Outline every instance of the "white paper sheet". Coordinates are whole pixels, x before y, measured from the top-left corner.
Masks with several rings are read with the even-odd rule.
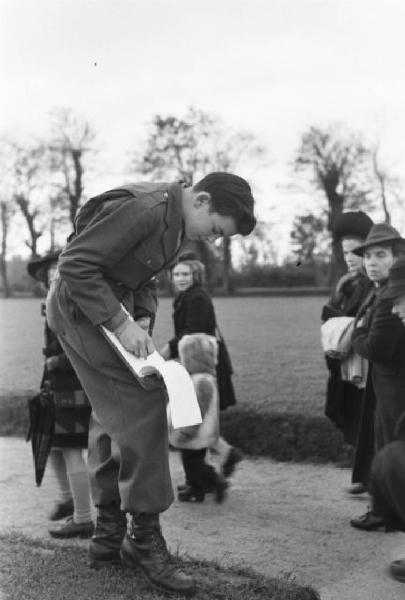
[[[138,379],[142,380],[142,371],[146,368],[152,368],[161,374],[166,387],[169,401],[169,405],[173,427],[175,429],[187,426],[202,424],[201,413],[193,384],[190,376],[185,368],[179,363],[173,360],[165,361],[161,355],[156,351],[149,355],[147,359],[141,359],[125,349],[115,334],[114,334],[101,325],[101,329],[104,335],[128,367]]]

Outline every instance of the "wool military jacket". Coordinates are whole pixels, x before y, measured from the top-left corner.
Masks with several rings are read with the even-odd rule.
[[[142,305],[148,314],[153,315],[157,308],[156,292],[151,282],[157,273],[172,265],[183,244],[184,234],[184,225],[182,217],[182,192],[180,183],[139,183],[112,190],[89,200],[78,213],[75,225],[75,234],[60,255],[58,266],[61,278],[67,283],[70,299],[94,325],[104,324],[112,330],[126,318],[120,303],[126,289],[135,292],[135,300]]]

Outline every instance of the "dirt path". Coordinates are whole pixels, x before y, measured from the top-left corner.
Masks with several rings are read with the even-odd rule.
[[[236,564],[251,567],[269,576],[282,576],[295,577],[297,583],[307,583],[319,590],[323,600],[402,600],[405,596],[405,585],[391,580],[385,571],[389,561],[405,554],[405,537],[402,533],[358,532],[349,526],[349,519],[367,509],[367,498],[352,498],[344,492],[349,480],[349,472],[332,466],[319,466],[279,463],[264,459],[249,460],[242,463],[234,477],[228,500],[218,507],[210,498],[202,504],[184,504],[175,502],[163,517],[164,533],[172,550],[195,557],[217,560],[224,565]],[[0,530],[14,529],[32,537],[47,537],[48,522],[46,517],[55,494],[55,483],[49,471],[41,488],[35,488],[30,447],[22,439],[0,438]],[[177,453],[170,455],[174,485],[183,481]],[[86,545],[85,541],[72,541],[68,543]]]

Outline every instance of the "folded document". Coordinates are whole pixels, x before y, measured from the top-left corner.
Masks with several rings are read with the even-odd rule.
[[[110,331],[101,325],[102,332],[106,338],[127,366],[140,381],[144,378],[157,372],[161,375],[165,384],[168,396],[172,424],[174,429],[189,426],[201,424],[202,420],[201,414],[192,380],[184,367],[179,363],[172,360],[166,361],[156,350],[145,359],[139,358],[132,353],[125,349],[115,334]]]

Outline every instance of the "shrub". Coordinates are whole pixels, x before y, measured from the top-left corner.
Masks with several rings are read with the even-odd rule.
[[[324,417],[292,413],[266,412],[244,406],[236,406],[225,411],[221,416],[221,431],[225,439],[242,450],[247,455],[268,457],[280,461],[302,461],[318,463],[334,462],[340,465],[350,464],[351,454],[340,432]],[[1,400],[0,405],[0,435],[7,435],[26,436],[29,425],[27,403],[27,397],[20,396]]]
[[[221,432],[228,442],[238,447],[246,454],[269,457],[279,461],[305,461],[318,463],[333,462],[346,466],[351,460],[351,452],[345,443],[342,435],[326,417],[291,413],[267,412],[255,411],[249,408],[237,406],[224,412],[221,416]]]

